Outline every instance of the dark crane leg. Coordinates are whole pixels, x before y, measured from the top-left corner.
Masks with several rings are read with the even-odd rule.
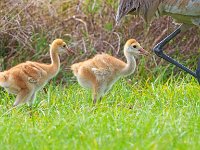
[[[200,85],[200,57],[199,59],[198,66],[196,72],[197,78]]]
[[[194,72],[189,69],[183,65],[179,63],[175,60],[164,53],[163,52],[163,47],[172,39],[181,32],[181,27],[180,25],[177,29],[165,38],[153,48],[153,50],[157,56],[158,56],[173,64],[190,74],[196,78],[197,78],[197,79],[200,85],[200,58],[199,61],[198,66],[196,72]]]

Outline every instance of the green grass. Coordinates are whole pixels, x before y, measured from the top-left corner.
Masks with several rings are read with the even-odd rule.
[[[0,95],[0,149],[88,149],[115,149],[119,150],[124,149],[182,149],[200,149],[200,87],[196,81],[187,76],[184,78],[170,78],[167,82],[163,83],[152,82],[133,79],[132,84],[125,79],[118,81],[113,88],[98,104],[94,106],[91,99],[91,93],[83,89],[76,83],[71,83],[67,88],[61,85],[53,86],[53,84],[46,85],[47,93],[42,90],[38,93],[36,101],[32,109],[32,111],[25,105],[12,109],[12,104],[15,97],[1,90]]]

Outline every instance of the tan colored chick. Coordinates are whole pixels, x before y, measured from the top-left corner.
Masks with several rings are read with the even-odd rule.
[[[126,43],[124,47],[124,54],[127,60],[127,63],[124,62],[114,57],[107,54],[98,54],[94,57],[91,59],[78,63],[72,65],[71,68],[78,81],[81,86],[88,89],[92,89],[93,97],[93,103],[96,103],[97,99],[101,98],[104,94],[110,90],[112,86],[120,77],[125,76],[132,74],[135,70],[136,66],[136,61],[134,57],[135,56],[142,54],[147,54],[147,53],[140,45],[135,39],[131,39],[126,42]]]
[[[59,54],[60,53],[64,52],[66,48],[66,43],[61,39],[57,39],[53,41],[53,42],[50,46],[50,50],[51,64],[46,64],[35,62],[28,61],[24,63],[19,64],[16,66],[6,71],[2,72],[0,72],[0,86],[6,89],[9,93],[16,94],[16,99],[13,106],[17,106],[18,104],[28,102],[26,103],[32,104],[36,95],[37,91],[41,89],[46,83],[58,73],[60,67],[60,63]]]

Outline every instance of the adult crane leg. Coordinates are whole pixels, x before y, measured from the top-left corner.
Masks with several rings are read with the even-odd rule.
[[[198,64],[196,72],[197,78],[200,85],[200,57],[198,63]]]
[[[194,72],[183,65],[179,63],[175,60],[164,53],[163,52],[163,47],[172,39],[181,32],[181,29],[182,25],[180,26],[173,32],[165,38],[154,47],[153,50],[157,56],[158,56],[175,65],[185,71],[193,76],[198,79],[199,85],[200,83],[200,58],[199,61],[198,66],[196,72]]]

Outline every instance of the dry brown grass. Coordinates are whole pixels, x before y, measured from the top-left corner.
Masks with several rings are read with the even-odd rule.
[[[144,29],[144,23],[142,19],[129,16],[123,19],[121,25],[115,27],[115,15],[117,6],[117,2],[113,0],[105,0],[101,1],[97,0],[51,0],[53,1],[45,0],[0,0],[0,60],[2,69],[8,68],[20,62],[27,60],[36,60],[45,62],[49,62],[48,45],[52,40],[58,37],[64,38],[74,53],[62,56],[63,63],[67,66],[75,62],[86,59],[96,53],[103,52],[110,53],[118,57],[123,56],[121,50],[124,43],[128,38],[136,38],[144,47],[150,51],[154,45],[166,35],[173,31],[175,27],[170,17],[164,17],[153,22],[147,34]],[[181,57],[184,59],[195,57],[198,52],[200,45],[200,32],[196,27],[185,33],[181,33],[171,44],[166,47],[167,51],[171,55],[176,54],[177,49],[182,53]],[[150,63],[153,58],[148,58]],[[153,62],[149,67],[154,66]]]

